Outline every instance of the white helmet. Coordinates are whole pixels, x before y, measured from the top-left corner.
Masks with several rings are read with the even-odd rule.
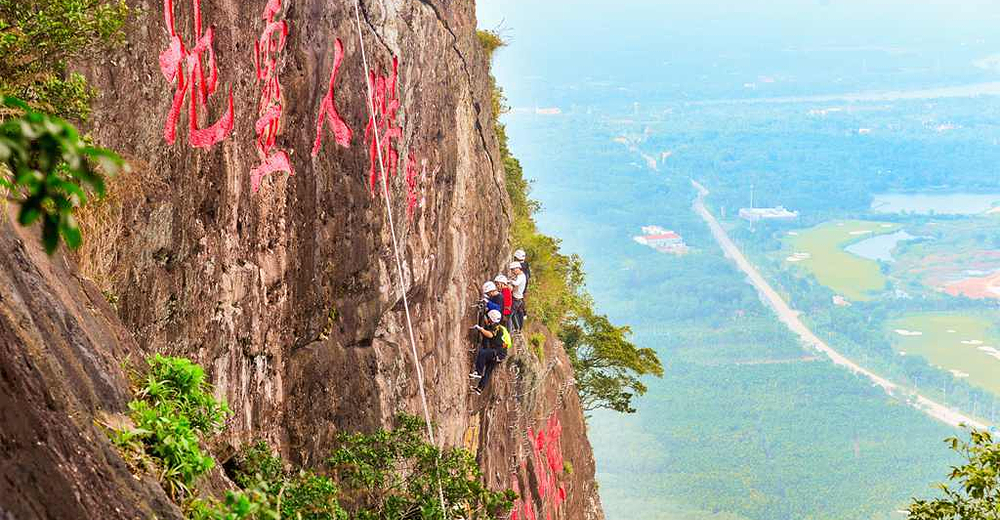
[[[483,284],[483,294],[487,294],[498,289],[495,283],[491,281],[488,281]]]
[[[511,262],[508,267],[512,270],[515,269],[521,269],[522,267],[521,263],[517,261],[513,262]]]
[[[493,309],[488,312],[487,315],[489,319],[492,323],[500,323],[502,316],[499,310]]]
[[[507,284],[509,283],[509,279],[504,275],[502,274],[498,274],[494,279],[495,283]]]
[[[513,258],[519,261],[524,261],[526,257],[526,252],[522,249],[517,249],[513,254]]]

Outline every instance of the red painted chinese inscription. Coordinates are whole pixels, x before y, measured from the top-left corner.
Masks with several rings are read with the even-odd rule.
[[[324,123],[328,121],[333,130],[336,142],[343,147],[349,147],[353,132],[336,110],[334,102],[334,87],[337,74],[343,60],[344,52],[341,40],[337,38],[334,43],[334,65],[330,77],[328,91],[321,103],[316,125],[316,136],[311,156],[317,156],[322,145],[322,138]]]
[[[282,89],[277,73],[278,63],[278,54],[284,50],[288,34],[288,23],[284,20],[275,20],[276,15],[282,8],[281,0],[269,0],[263,11],[262,18],[266,25],[259,39],[254,45],[254,64],[257,84],[261,90],[258,106],[258,118],[255,124],[256,140],[255,144],[261,163],[251,171],[251,185],[254,192],[258,190],[263,177],[275,172],[284,171],[294,175],[287,152],[283,150],[274,150],[283,111]]]
[[[372,97],[370,101],[372,111],[365,132],[365,137],[369,144],[369,152],[370,164],[369,176],[370,190],[374,193],[376,183],[379,179],[379,156],[387,171],[390,178],[395,176],[399,157],[393,142],[402,136],[402,128],[396,125],[396,116],[401,104],[396,93],[398,73],[398,60],[393,58],[392,76],[378,76],[374,70],[370,71],[368,80],[372,91]],[[378,142],[373,138],[377,129],[378,135]]]
[[[184,100],[190,93],[189,112],[189,144],[194,147],[207,148],[221,141],[233,131],[234,121],[233,95],[230,88],[226,113],[215,123],[205,128],[198,128],[198,107],[207,108],[208,97],[216,91],[218,83],[218,72],[213,46],[214,28],[210,27],[202,33],[201,0],[192,0],[194,16],[194,36],[195,46],[188,50],[175,28],[172,0],[164,0],[164,19],[170,34],[170,45],[159,55],[159,65],[162,73],[168,82],[175,82],[175,90],[171,107],[164,128],[164,139],[171,144],[175,143],[177,126]],[[203,56],[207,51],[209,76],[205,76]]]

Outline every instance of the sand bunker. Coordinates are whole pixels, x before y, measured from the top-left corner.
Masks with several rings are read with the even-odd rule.
[[[948,284],[944,287],[944,291],[953,296],[964,296],[973,299],[996,298],[1000,298],[1000,272],[987,276],[966,278],[962,280]]]
[[[965,372],[958,370],[953,369],[949,371],[956,377],[959,378],[965,378],[969,377],[969,374]]]
[[[894,332],[902,336],[919,336],[923,335],[923,332],[917,331],[912,331],[904,329],[895,329]]]
[[[852,231],[848,233],[851,235],[861,235],[868,234],[872,232],[871,230],[855,230],[857,231]]]
[[[967,345],[971,345],[975,346],[984,344],[983,343],[983,341],[979,340],[964,340],[960,343]]]
[[[981,347],[977,347],[977,349],[985,352],[991,354],[996,354],[1000,353],[998,350],[992,347],[988,346],[979,346]]]

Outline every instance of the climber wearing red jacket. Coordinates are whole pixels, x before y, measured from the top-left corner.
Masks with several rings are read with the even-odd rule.
[[[510,331],[511,318],[513,311],[513,292],[508,279],[504,274],[498,274],[494,280],[503,297],[502,318],[502,324]]]

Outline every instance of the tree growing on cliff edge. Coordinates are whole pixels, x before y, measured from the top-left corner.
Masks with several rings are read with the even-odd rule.
[[[626,326],[614,326],[605,315],[597,315],[588,309],[562,326],[560,336],[575,372],[576,384],[584,410],[591,411],[600,408],[606,408],[625,413],[635,412],[631,405],[632,397],[645,394],[646,388],[639,378],[645,375],[663,376],[663,368],[655,352],[648,348],[639,348],[627,339],[632,331]]]
[[[944,497],[932,500],[914,500],[908,510],[910,520],[1000,520],[1000,446],[988,432],[972,429],[969,442],[954,437],[945,440],[952,449],[968,461],[964,465],[953,467],[948,479],[957,482],[959,489],[954,489],[947,484],[937,484]]]

